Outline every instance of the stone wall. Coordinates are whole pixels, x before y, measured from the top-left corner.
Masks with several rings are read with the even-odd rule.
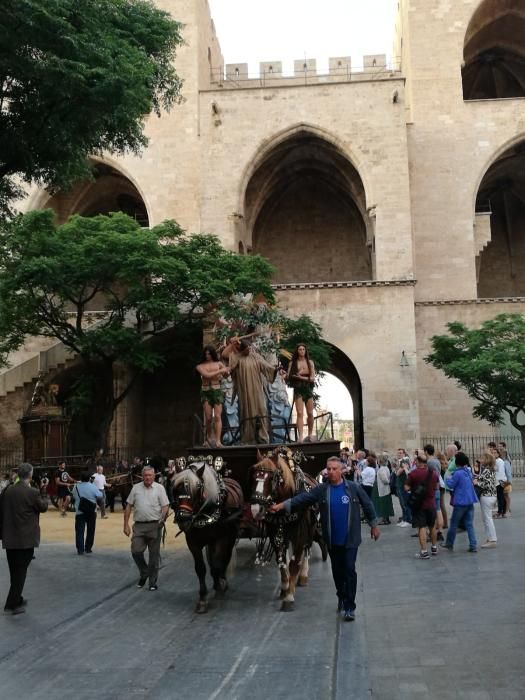
[[[294,282],[372,279],[370,253],[366,245],[366,232],[363,220],[352,202],[343,201],[328,186],[307,177],[299,180],[268,206],[270,212],[263,211],[258,220],[253,236],[253,251],[268,259],[277,270],[273,280],[277,283]]]
[[[362,383],[365,445],[377,449],[394,449],[399,445],[415,448],[419,441],[419,415],[417,402],[416,341],[413,322],[414,290],[412,286],[355,286],[343,288],[312,288],[283,290],[278,293],[280,303],[292,316],[307,312],[322,328],[324,337],[348,356],[357,369]],[[399,366],[403,350],[408,360],[408,366]],[[360,407],[354,406],[356,412]]]
[[[443,373],[424,362],[424,358],[431,350],[430,337],[447,332],[446,324],[452,321],[460,321],[473,328],[501,313],[525,313],[525,300],[514,302],[493,300],[490,304],[475,301],[450,304],[416,304],[417,374],[421,427],[421,435],[449,435],[468,434],[481,435],[490,434],[491,428],[486,422],[475,419],[472,415],[473,404],[465,391],[457,386],[456,382],[447,378]]]

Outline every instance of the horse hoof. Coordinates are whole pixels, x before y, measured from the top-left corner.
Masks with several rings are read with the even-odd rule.
[[[228,585],[226,580],[222,579],[214,586],[214,588],[216,597],[222,598],[228,589]]]
[[[208,609],[208,605],[207,602],[203,601],[199,601],[196,606],[195,611],[198,614],[202,614],[207,613]]]
[[[294,602],[292,601],[283,601],[281,605],[281,611],[284,612],[292,612],[294,609]]]
[[[297,584],[299,586],[304,587],[308,585],[308,577],[304,576],[300,576],[298,579]]]

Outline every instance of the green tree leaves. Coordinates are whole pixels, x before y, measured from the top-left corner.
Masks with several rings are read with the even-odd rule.
[[[522,432],[522,439],[525,439],[525,316],[518,314],[501,314],[491,320],[484,322],[479,329],[468,329],[464,324],[456,322],[448,323],[449,335],[436,336],[432,338],[432,353],[424,360],[444,372],[449,377],[456,380],[468,393],[471,398],[478,402],[473,412],[475,416],[494,425],[501,423],[504,412],[508,414],[512,425]]]
[[[26,182],[33,180],[51,187],[65,187],[91,174],[87,156],[105,150],[111,152],[138,151],[148,142],[143,132],[146,115],[168,109],[180,99],[181,82],[173,66],[176,48],[182,43],[180,24],[146,0],[2,0],[0,11],[0,217],[7,215],[10,200],[21,192],[15,176]]]

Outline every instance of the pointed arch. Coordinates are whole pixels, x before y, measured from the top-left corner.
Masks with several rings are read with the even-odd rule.
[[[238,238],[252,245],[253,250],[268,258],[276,268],[275,282],[333,281],[343,279],[362,280],[374,278],[374,223],[367,210],[370,195],[355,163],[343,148],[343,144],[325,131],[306,124],[299,124],[280,132],[260,145],[251,163],[245,168],[240,187],[242,199],[239,205],[241,213]]]
[[[69,191],[61,191],[52,193],[45,189],[39,189],[33,193],[27,205],[27,210],[38,209],[49,207],[56,210],[59,221],[65,220],[74,213],[89,215],[97,209],[95,201],[89,202],[89,194],[93,194],[92,199],[109,197],[109,190],[113,188],[115,196],[111,202],[113,211],[117,210],[132,214],[136,209],[143,225],[152,226],[151,208],[141,187],[134,176],[115,159],[104,156],[90,156],[95,173],[95,179],[77,183],[71,187]],[[107,182],[98,185],[98,192],[94,192],[98,179],[105,176]],[[115,179],[110,188],[109,178]],[[120,186],[115,182],[120,179]]]
[[[522,0],[483,0],[472,15],[464,38],[464,63],[462,67],[463,94],[465,100],[514,98],[525,96],[525,7]]]

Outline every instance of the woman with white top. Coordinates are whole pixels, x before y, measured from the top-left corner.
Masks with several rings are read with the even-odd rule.
[[[496,504],[496,486],[497,488],[495,465],[496,461],[491,453],[487,452],[483,456],[480,461],[480,471],[474,480],[474,485],[478,487],[478,491],[484,528],[487,540],[481,547],[486,548],[496,547],[497,543],[497,537],[494,523],[492,510]]]
[[[491,452],[495,459],[495,465],[497,489],[497,505],[498,511],[495,517],[500,518],[504,518],[506,514],[506,505],[504,491],[504,487],[507,482],[507,477],[505,469],[505,464],[500,451],[496,448],[492,448]]]
[[[372,456],[368,456],[366,460],[366,465],[363,469],[361,473],[361,484],[364,489],[371,499],[373,487],[376,479],[376,459]]]

